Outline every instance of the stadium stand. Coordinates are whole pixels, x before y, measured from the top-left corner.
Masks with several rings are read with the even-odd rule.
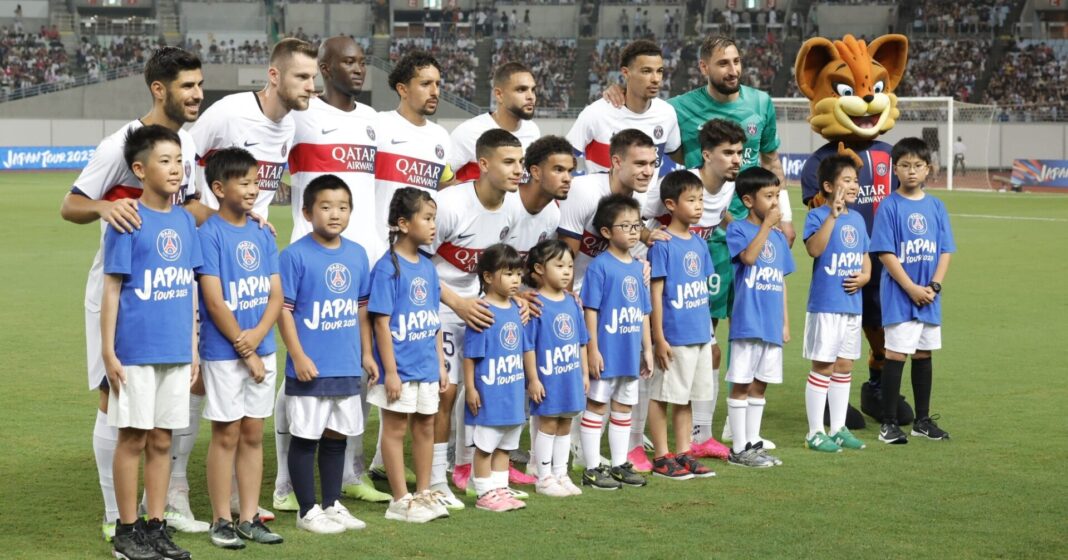
[[[461,39],[453,41],[433,41],[427,38],[412,38],[408,39],[394,39],[391,43],[389,56],[392,63],[409,51],[419,49],[428,51],[434,55],[442,66],[443,90],[470,100],[474,95],[476,87],[476,69],[478,65],[478,59],[475,53],[475,41],[470,39]]]
[[[574,65],[572,63],[575,57],[576,41],[572,39],[496,39],[492,63],[494,68],[507,62],[514,61],[523,63],[532,70],[538,89],[538,100],[537,105],[539,109],[567,109],[570,104]]]
[[[995,71],[985,92],[985,102],[998,104],[1004,109],[999,114],[999,120],[1031,121],[1062,121],[1068,118],[1068,112],[1065,108],[1068,101],[1068,39],[1045,41],[1023,40],[1017,42],[1006,55],[1000,68]]]
[[[974,101],[974,88],[981,75],[986,70],[987,56],[992,47],[992,41],[984,39],[911,39],[910,44],[910,59],[906,75],[898,89],[897,95],[905,97],[951,96],[962,101]]]

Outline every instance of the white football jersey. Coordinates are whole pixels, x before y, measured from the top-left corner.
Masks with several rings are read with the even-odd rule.
[[[436,232],[431,251],[440,281],[462,297],[467,298],[477,297],[479,293],[479,283],[476,272],[478,261],[485,249],[491,246],[508,240],[521,214],[525,212],[519,199],[511,193],[505,196],[503,204],[496,210],[487,210],[477,198],[474,181],[452,186],[438,193],[436,197],[437,207]],[[460,321],[450,309],[442,304],[440,313],[451,322]]]
[[[140,198],[143,185],[126,164],[123,151],[126,137],[129,131],[144,126],[140,120],[133,120],[101,141],[89,162],[75,181],[71,191],[94,200],[104,200],[113,201],[125,198]],[[88,275],[84,303],[87,310],[94,312],[99,311],[102,297],[103,281],[103,235],[110,225],[100,220],[100,246],[94,258]],[[193,137],[186,130],[179,130],[178,134],[182,142],[183,177],[179,193],[174,198],[173,203],[180,204],[196,193],[193,170],[197,154]]]
[[[478,138],[486,131],[500,127],[489,113],[485,113],[472,118],[458,125],[450,135],[452,149],[450,150],[448,163],[460,182],[478,179],[480,175],[475,149]],[[519,130],[512,134],[520,141],[524,153],[531,143],[541,137],[540,128],[531,120],[521,120]]]
[[[659,177],[673,169],[673,165],[664,166],[666,154],[673,152],[681,146],[680,134],[675,109],[665,101],[655,97],[648,110],[643,113],[634,113],[625,106],[617,109],[602,98],[584,108],[566,136],[574,149],[584,155],[587,173],[606,171],[611,167],[609,148],[612,136],[622,130],[633,128],[640,130],[653,139],[658,154],[655,177]]]
[[[560,210],[558,201],[552,201],[537,214],[530,214],[522,203],[522,200],[518,193],[508,193],[507,197],[513,197],[517,199],[520,212],[518,221],[507,242],[515,248],[525,257],[529,250],[542,241],[555,238],[560,222]]]
[[[729,205],[734,195],[735,185],[732,180],[724,184],[718,193],[712,194],[703,188],[703,213],[699,222],[689,228],[691,232],[703,239],[708,240],[715,228],[721,224],[723,214]],[[654,182],[646,193],[646,203],[644,207],[643,215],[651,218],[648,225],[651,229],[659,225],[668,226],[671,221],[671,216],[664,204],[660,199],[660,182]],[[700,178],[700,169],[695,169],[687,170]]]
[[[291,243],[311,232],[311,225],[304,217],[302,211],[305,188],[313,179],[326,174],[333,174],[344,180],[352,192],[353,206],[349,224],[343,234],[347,238],[363,246],[373,263],[385,252],[380,235],[375,229],[375,187],[376,129],[377,113],[367,105],[359,104],[351,111],[340,110],[317,98],[313,98],[306,111],[294,112],[295,134],[289,157],[289,167],[292,178],[292,200],[293,226]]]
[[[214,150],[231,147],[240,147],[250,152],[259,162],[258,181],[259,195],[252,211],[264,218],[268,217],[269,207],[280,185],[293,139],[294,127],[292,111],[276,123],[263,114],[258,97],[255,92],[242,92],[224,97],[213,104],[204,112],[190,130],[198,148],[197,164],[197,182],[204,204],[217,210],[219,202],[212,193],[204,175],[206,160]]]
[[[376,128],[377,148],[375,170],[375,206],[376,228],[384,245],[388,240],[388,210],[395,190],[408,186],[421,188],[435,196],[446,164],[450,142],[448,132],[441,126],[428,120],[424,126],[416,126],[395,111],[379,112]]]
[[[558,231],[560,235],[580,240],[580,250],[575,260],[574,277],[574,288],[576,292],[580,290],[587,266],[593,258],[607,250],[608,242],[599,233],[594,231],[593,220],[600,200],[611,193],[608,173],[596,173],[573,178],[568,198],[560,203],[560,223]],[[647,253],[646,246],[639,241],[631,251],[632,255],[640,257]],[[639,203],[639,207],[645,207],[646,193],[634,192],[633,196]]]

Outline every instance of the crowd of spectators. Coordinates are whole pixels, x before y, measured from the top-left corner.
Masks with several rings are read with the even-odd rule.
[[[771,32],[762,39],[734,38],[742,59],[742,71],[741,84],[764,90],[770,90],[775,77],[783,63],[783,52],[781,39]],[[694,44],[683,49],[683,59],[681,63],[686,73],[686,79],[680,91],[687,91],[707,84],[707,78],[701,75],[698,64],[699,45]]]
[[[601,98],[604,88],[612,84],[622,84],[623,78],[620,65],[622,51],[632,41],[626,40],[611,40],[603,39],[598,42],[596,47],[590,56],[589,73],[588,77],[589,89],[588,103]],[[668,39],[656,41],[661,45],[664,59],[664,76],[661,84],[659,96],[666,99],[672,95],[673,91],[672,87],[678,70],[683,63],[684,42],[679,39]]]
[[[538,93],[537,108],[553,110],[567,109],[570,104],[576,43],[575,39],[497,39],[492,64],[493,68],[510,61],[521,62],[530,68],[534,75]]]
[[[909,46],[909,61],[905,75],[895,93],[902,97],[929,97],[946,96],[953,97],[961,101],[975,101],[975,84],[986,69],[987,57],[992,47],[991,40],[963,39],[912,39]]]
[[[925,0],[915,8],[912,31],[918,33],[928,33],[942,35],[988,33],[1001,28],[1005,25],[1011,9],[1011,0],[978,0],[966,3],[948,2],[940,0]]]
[[[15,90],[45,84],[58,89],[68,87],[73,84],[73,75],[75,71],[54,27],[50,28],[42,26],[38,33],[29,33],[4,26],[0,30],[0,89],[5,97]]]
[[[1000,105],[999,120],[1029,121],[1034,120],[1065,120],[1068,116],[1068,63],[1068,40],[1042,42],[1022,41],[1016,43],[1006,55],[1000,68],[994,72],[985,92],[985,102]]]
[[[393,39],[390,48],[390,61],[394,62],[411,50],[424,50],[430,52],[442,66],[442,76],[443,90],[469,100],[473,98],[476,88],[476,69],[478,65],[478,59],[475,53],[476,42],[472,39],[460,39],[448,41],[434,41],[424,38]]]

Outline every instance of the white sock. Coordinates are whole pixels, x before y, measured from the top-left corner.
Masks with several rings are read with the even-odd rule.
[[[556,436],[554,440],[552,451],[552,474],[557,477],[566,475],[567,471],[568,463],[570,456],[570,436]]]
[[[288,456],[291,437],[289,433],[289,424],[286,412],[286,400],[283,386],[279,389],[276,397],[275,414],[275,432],[277,473],[275,483],[275,494],[287,494],[292,492],[292,488],[288,464]]]
[[[717,401],[718,391],[718,369],[712,369],[713,381],[713,395],[711,400],[699,401],[691,401],[693,430],[692,431],[692,443],[702,443],[713,437],[713,419]]]
[[[383,415],[381,409],[378,409],[379,422],[378,433],[376,444],[375,454],[372,459],[371,465],[370,469],[384,468],[384,462],[382,458],[381,446],[383,430]]]
[[[505,489],[509,487],[509,473],[507,469],[503,471],[492,471],[491,474],[492,487],[498,489]]]
[[[447,456],[448,443],[433,443],[433,455],[430,482],[431,485],[446,484]]]
[[[528,427],[530,439],[530,457],[528,463],[530,465],[538,465],[539,461],[537,457],[536,441],[539,430],[540,423],[538,417],[531,415],[528,419]],[[551,462],[551,456],[549,458]]]
[[[536,433],[536,437],[532,447],[533,451],[532,460],[536,457],[541,458],[536,461],[538,479],[544,480],[552,475],[555,443],[556,436],[552,434],[547,434],[540,431]]]
[[[460,439],[457,440],[457,445],[455,453],[455,466],[472,465],[475,449],[475,447],[466,445],[466,441],[473,441],[473,437],[469,439],[467,434],[473,431],[474,427],[461,424],[457,429]]]
[[[760,433],[763,412],[766,403],[766,399],[760,398],[749,397],[745,425],[746,434],[748,441],[754,445],[762,440]],[[735,433],[735,439],[739,440],[739,434]]]
[[[732,451],[735,453],[740,453],[745,450],[747,441],[746,432],[747,411],[750,403],[745,399],[735,399],[727,398],[728,412],[728,425],[732,432]]]
[[[93,433],[93,447],[98,473],[98,479],[104,502],[105,520],[110,523],[115,522],[119,517],[113,477],[113,461],[118,438],[118,428],[108,426],[106,413],[97,410]]]
[[[618,466],[624,464],[627,460],[627,454],[629,450],[628,444],[631,436],[632,414],[612,411],[610,414],[610,424],[608,430],[608,437],[610,454],[611,466]]]
[[[471,480],[473,483],[476,496],[481,497],[486,493],[494,489],[492,475],[490,477],[480,478],[472,476]]]
[[[575,450],[576,454],[575,460],[577,465],[584,462],[584,454],[582,451],[583,445],[581,437],[581,423],[585,411],[578,414],[571,419],[571,430],[569,434],[569,438],[572,448]]]
[[[579,431],[580,433],[581,447],[586,469],[594,469],[600,466],[600,457],[601,429],[603,425],[604,416],[588,410],[583,412]]]
[[[187,466],[198,435],[203,403],[205,396],[190,394],[189,405],[189,424],[185,429],[173,430],[172,434],[171,457],[171,467],[170,488],[188,488]]]
[[[342,479],[343,484],[353,484],[358,482],[358,476],[355,471],[355,464],[357,460],[356,454],[358,449],[362,447],[362,435],[358,436],[348,436],[346,439],[346,445]],[[362,455],[360,458],[362,463]]]
[[[645,379],[639,379],[639,402],[637,406],[632,407],[630,433],[628,445],[628,451],[636,447],[644,446],[644,430],[647,418],[649,405],[649,382]]]
[[[823,417],[825,408],[827,404],[828,394],[829,377],[810,371],[806,385],[805,395],[806,411],[809,429],[807,436],[810,438],[817,433],[824,432]]]
[[[830,409],[830,433],[835,434],[843,428],[845,424],[851,386],[851,372],[840,373],[836,372],[832,374],[830,386],[828,392],[828,401]]]

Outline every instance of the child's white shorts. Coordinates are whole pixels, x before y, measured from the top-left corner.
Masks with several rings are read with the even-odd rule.
[[[638,376],[633,377],[617,377],[606,379],[591,379],[589,391],[587,397],[592,401],[606,404],[612,401],[631,406],[638,404],[639,390]]]
[[[206,396],[203,418],[214,421],[225,422],[235,421],[245,417],[254,418],[266,418],[272,415],[275,402],[274,390],[277,371],[276,354],[271,354],[260,357],[264,364],[265,376],[261,383],[257,383],[249,374],[249,369],[243,360],[213,360],[203,361],[201,365],[201,374],[204,381]]]
[[[714,387],[712,359],[712,342],[706,343],[671,347],[673,358],[666,369],[661,370],[654,364],[653,376],[649,381],[649,398],[661,402],[676,404],[687,404],[693,400],[712,400],[714,395]]]
[[[885,349],[907,355],[911,355],[919,350],[928,351],[941,349],[941,326],[914,320],[885,326]]]
[[[730,383],[748,384],[756,380],[772,384],[782,384],[782,347],[759,339],[740,339],[730,341],[730,364],[726,379]]]
[[[511,451],[518,448],[523,425],[509,426],[495,426],[474,425],[466,427],[466,446],[473,446],[486,453],[491,453],[495,450]]]
[[[462,386],[463,370],[463,353],[462,351],[466,324],[462,322],[456,323],[442,321],[441,328],[443,339],[443,350],[448,376],[449,383]]]
[[[389,403],[384,383],[380,383],[369,387],[367,394],[367,401],[380,409],[402,414],[410,414],[415,413],[425,415],[437,414],[439,404],[439,392],[440,384],[436,382],[420,382],[413,381],[401,383],[401,396],[396,400]]]
[[[289,433],[296,437],[316,440],[321,438],[325,430],[329,429],[345,436],[354,436],[362,434],[364,428],[360,394],[344,396],[305,396],[285,395],[286,412],[289,422]]]
[[[191,372],[191,364],[152,364],[148,365],[123,365],[126,382],[119,387],[110,387],[108,406],[108,426],[149,430],[154,428],[181,429],[188,427]]]
[[[835,362],[837,358],[853,360],[859,359],[861,355],[862,314],[830,313],[816,312],[818,313],[806,313],[803,347],[803,357],[808,360],[829,363]]]

